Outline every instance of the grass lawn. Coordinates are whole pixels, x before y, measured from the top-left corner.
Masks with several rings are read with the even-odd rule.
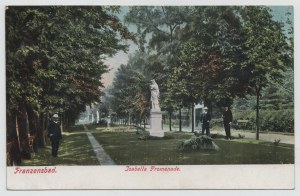
[[[64,165],[99,165],[99,163],[95,156],[94,152],[90,143],[85,133],[81,133],[71,134],[65,133],[63,137],[58,153],[58,157],[54,159],[51,155],[51,146],[49,145],[44,148],[39,148],[39,151],[29,160],[22,160],[22,166],[31,166]]]
[[[174,164],[183,165],[220,164],[294,164],[294,145],[284,144],[280,144],[276,146],[271,142],[262,142],[254,140],[244,139],[237,139],[229,141],[222,139],[214,139],[214,140],[221,150],[217,152],[206,150],[184,152],[177,150],[177,146],[185,139],[189,139],[192,135],[191,133],[167,133],[175,138],[171,139],[151,140],[138,140],[139,135],[134,132],[94,132],[93,135],[100,143],[115,162],[117,165],[150,165],[154,164],[159,165],[176,165]]]
[[[137,139],[142,135],[137,135],[132,127],[121,126],[108,128],[104,127],[98,127],[94,125],[87,126],[87,128],[99,142],[117,165],[193,165],[210,164],[214,165],[223,164],[294,164],[294,145],[280,143],[277,147],[271,142],[265,142],[247,139],[236,139],[229,141],[219,138],[214,139],[215,143],[220,147],[220,151],[201,150],[184,152],[184,151],[177,150],[177,146],[183,141],[193,136],[193,133],[181,132],[166,132],[170,139],[144,140]],[[51,145],[44,148],[39,148],[39,152],[34,155],[32,159],[22,161],[23,166],[65,165],[67,166],[74,165],[99,165],[91,145],[84,130],[83,126],[77,126],[65,131],[61,145],[59,149],[58,158],[52,158],[51,153]]]

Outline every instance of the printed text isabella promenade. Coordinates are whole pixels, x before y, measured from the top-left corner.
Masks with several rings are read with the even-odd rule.
[[[180,172],[180,168],[177,166],[126,166],[124,171],[131,172],[149,172],[147,171],[154,172]]]
[[[24,168],[16,167],[14,173],[15,174],[50,174],[57,173],[56,168],[57,167],[47,167],[35,169],[31,168]]]

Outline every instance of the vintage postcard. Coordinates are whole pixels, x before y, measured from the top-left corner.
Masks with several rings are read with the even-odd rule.
[[[296,67],[294,59],[294,30],[296,7],[293,2],[266,4],[240,4],[236,2],[225,4],[187,3],[183,4],[137,3],[133,4],[105,3],[99,1],[98,4],[84,5],[69,2],[63,5],[34,3],[28,4],[6,2],[3,6],[5,26],[5,67],[6,163],[6,175],[7,190],[150,189],[206,189],[211,190],[242,189],[295,190],[295,132],[294,71]]]

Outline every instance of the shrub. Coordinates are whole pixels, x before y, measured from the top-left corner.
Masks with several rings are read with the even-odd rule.
[[[284,110],[260,110],[260,129],[263,131],[268,131],[287,132],[294,132],[294,110],[292,109],[286,109]],[[233,111],[233,124],[236,124],[239,119],[249,120],[249,122],[245,125],[245,129],[255,130],[256,126],[256,111],[254,110],[240,110],[236,111],[237,110]]]
[[[273,143],[275,146],[278,146],[281,140],[279,139],[275,139]]]
[[[186,151],[187,150],[197,150],[201,149],[210,150],[214,150],[218,151],[219,149],[219,147],[213,142],[211,137],[203,135],[204,136],[194,137],[194,136],[187,140],[182,141],[178,146],[178,150]]]

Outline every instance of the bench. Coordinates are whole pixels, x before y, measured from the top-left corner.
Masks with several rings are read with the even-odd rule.
[[[249,121],[250,120],[245,120],[239,119],[241,120],[237,120],[237,126],[238,128],[242,128],[246,127]]]

